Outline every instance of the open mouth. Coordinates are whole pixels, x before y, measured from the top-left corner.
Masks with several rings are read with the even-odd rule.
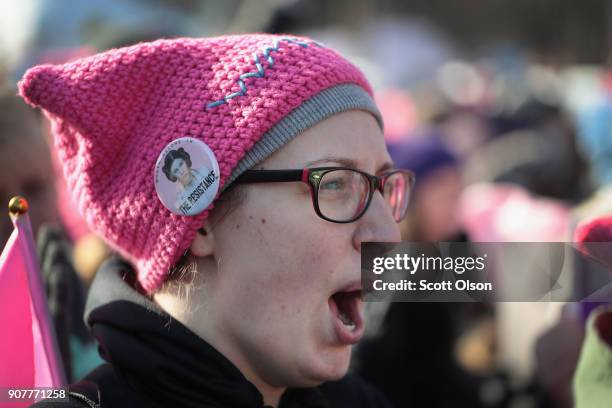
[[[335,330],[339,341],[344,344],[353,344],[360,340],[364,331],[364,325],[361,313],[362,291],[359,287],[358,289],[352,289],[339,291],[333,294],[329,299],[329,304],[334,320]]]

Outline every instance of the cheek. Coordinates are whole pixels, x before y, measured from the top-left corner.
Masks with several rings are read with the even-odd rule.
[[[346,276],[350,269],[359,270],[359,254],[353,253],[349,226],[329,223],[318,218],[312,209],[309,201],[282,202],[280,197],[269,199],[264,205],[239,208],[227,218],[232,220],[224,221],[222,241],[216,251],[220,257],[219,284],[224,303],[223,310],[230,310],[234,317],[239,316],[242,324],[251,329],[261,323],[268,325],[269,332],[283,330],[283,326],[299,331],[312,330],[320,318],[321,311],[325,311],[334,279],[338,275]],[[232,302],[228,299],[240,299],[240,302]]]
[[[242,291],[259,294],[269,300],[263,305],[257,305],[258,309],[266,307],[296,314],[303,312],[302,308],[314,299],[318,299],[329,284],[329,279],[346,258],[340,239],[334,239],[314,222],[298,222],[297,220],[283,219],[272,214],[262,216],[260,212],[258,216],[247,216],[241,225],[237,223],[233,242],[228,247],[227,253],[220,256],[227,261],[221,273],[231,274],[233,284],[246,283],[238,285]]]
[[[320,225],[317,220],[293,220],[271,213],[267,216],[247,216],[240,225],[231,249],[231,253],[240,255],[231,257],[230,251],[226,254],[227,262],[219,270],[221,274],[226,274],[221,292],[223,320],[228,325],[225,329],[238,339],[239,346],[261,371],[264,376],[278,382],[289,381],[301,385],[305,378],[325,380],[340,378],[346,371],[350,355],[350,348],[340,349],[329,346],[331,330],[328,299],[333,289],[334,276],[345,275],[349,268],[359,268],[359,259],[350,259],[347,252],[352,248],[350,239],[334,231],[334,224]]]

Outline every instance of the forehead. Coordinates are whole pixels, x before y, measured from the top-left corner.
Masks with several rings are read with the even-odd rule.
[[[175,157],[172,162],[171,167],[174,168],[183,164],[184,161],[183,158],[179,157]]]
[[[390,160],[385,144],[383,135],[374,117],[368,112],[353,110],[337,114],[315,125],[296,137],[262,163],[265,167],[288,168],[303,167],[305,163],[329,156],[342,157],[356,162],[361,170],[373,171]]]

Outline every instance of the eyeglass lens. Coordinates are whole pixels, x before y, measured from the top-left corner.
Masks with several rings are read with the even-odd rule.
[[[318,191],[318,204],[320,213],[331,220],[343,222],[351,220],[361,215],[368,203],[371,187],[370,181],[365,175],[355,171],[345,169],[328,171],[321,178]],[[398,172],[390,174],[386,179],[383,188],[383,197],[391,208],[394,219],[399,222],[404,216],[408,203],[408,191],[410,184],[407,173]]]

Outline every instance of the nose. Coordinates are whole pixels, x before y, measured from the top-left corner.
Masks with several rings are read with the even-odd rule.
[[[380,192],[376,191],[373,196],[369,207],[363,216],[357,222],[358,225],[353,236],[353,246],[359,252],[361,243],[366,242],[401,242],[401,236],[399,224],[394,220],[390,206],[384,199]]]

